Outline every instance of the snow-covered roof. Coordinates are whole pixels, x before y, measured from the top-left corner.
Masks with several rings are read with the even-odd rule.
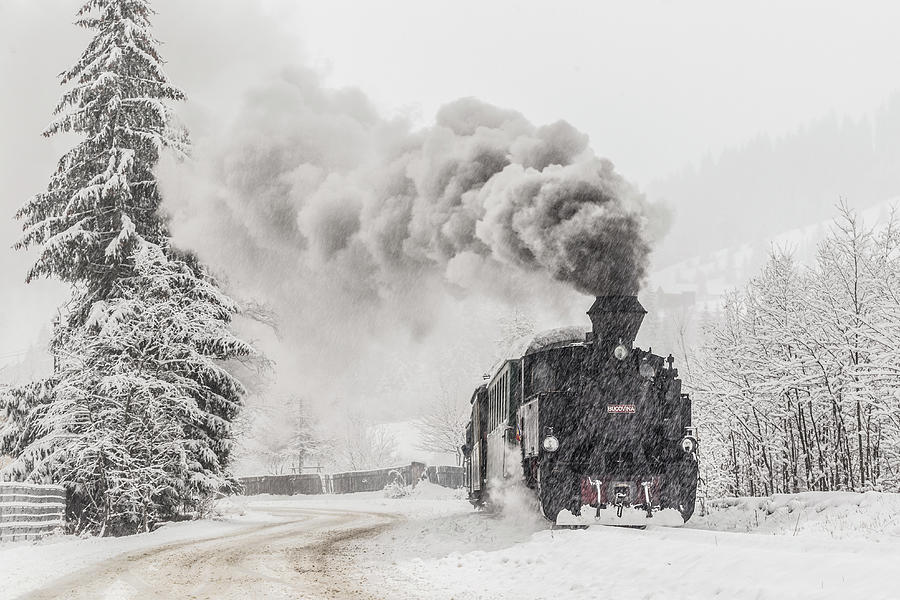
[[[585,328],[581,326],[571,326],[548,330],[535,334],[519,356],[523,356],[555,347],[559,347],[577,344],[583,345],[585,341]]]
[[[509,345],[503,354],[503,358],[499,360],[490,368],[490,379],[492,380],[507,361],[518,359],[530,354],[551,348],[579,344],[583,345],[585,341],[585,328],[581,326],[568,326],[570,327],[555,328],[520,338]]]

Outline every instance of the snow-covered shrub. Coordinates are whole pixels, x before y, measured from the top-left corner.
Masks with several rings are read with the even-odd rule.
[[[407,496],[410,494],[408,487],[396,481],[387,484],[383,490],[385,496],[389,498],[399,498]]]
[[[383,489],[385,496],[389,498],[398,498],[407,496],[411,493],[408,485],[407,485],[401,472],[395,470],[390,473],[390,481]]]

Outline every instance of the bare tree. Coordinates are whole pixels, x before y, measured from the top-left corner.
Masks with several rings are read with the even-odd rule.
[[[698,422],[706,439],[704,457],[713,494],[753,495],[814,490],[900,489],[900,473],[895,465],[900,457],[900,372],[897,349],[900,332],[900,241],[896,217],[877,227],[866,227],[843,205],[838,220],[819,248],[816,264],[804,268],[787,255],[774,253],[760,274],[745,289],[730,296],[720,319],[709,328],[694,382]]]
[[[499,319],[501,339],[497,340],[498,348],[501,353],[504,353],[518,341],[522,338],[532,336],[535,332],[535,324],[532,318],[527,314],[521,311],[518,307],[514,307],[512,311],[509,315]],[[499,358],[505,358],[504,355]]]
[[[344,418],[345,428],[345,433],[339,444],[338,453],[338,458],[345,468],[352,470],[362,470],[382,468],[396,465],[399,461],[397,453],[397,443],[395,438],[384,426],[376,424],[359,414],[349,414]]]
[[[249,454],[255,454],[270,474],[283,474],[287,472],[301,473],[303,467],[309,459],[322,456],[331,449],[331,441],[320,433],[316,422],[302,398],[292,397],[285,401],[262,406],[257,410],[251,426],[251,435],[252,447]]]
[[[443,453],[454,454],[458,465],[462,464],[462,456],[461,447],[465,442],[465,427],[469,419],[469,407],[467,401],[461,398],[455,398],[443,391],[438,398],[433,402],[426,413],[415,423],[421,436],[419,447],[424,450]]]

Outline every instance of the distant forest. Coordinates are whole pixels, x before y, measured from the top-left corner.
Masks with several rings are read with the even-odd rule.
[[[702,163],[650,184],[647,189],[650,198],[667,202],[675,212],[675,220],[670,232],[657,249],[656,267],[665,267],[680,260],[746,241],[758,240],[796,227],[831,218],[839,201],[843,199],[852,207],[861,209],[900,194],[900,92],[870,116],[859,119],[842,118],[832,115],[818,119],[792,133],[775,139],[763,135],[742,146],[724,151],[718,158],[707,158]]]

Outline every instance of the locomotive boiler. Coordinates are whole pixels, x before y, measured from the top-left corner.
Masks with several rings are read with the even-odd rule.
[[[463,448],[470,501],[476,506],[493,505],[509,482],[520,479],[536,493],[544,517],[560,525],[603,523],[629,525],[681,525],[693,515],[698,479],[698,442],[691,424],[691,404],[689,395],[681,393],[681,382],[671,354],[667,358],[634,347],[634,341],[646,312],[635,296],[599,296],[588,312],[593,327],[589,333],[571,329],[555,330],[535,337],[520,355],[503,361],[492,371],[489,381],[477,388],[471,398],[471,418],[466,429],[466,443]]]

